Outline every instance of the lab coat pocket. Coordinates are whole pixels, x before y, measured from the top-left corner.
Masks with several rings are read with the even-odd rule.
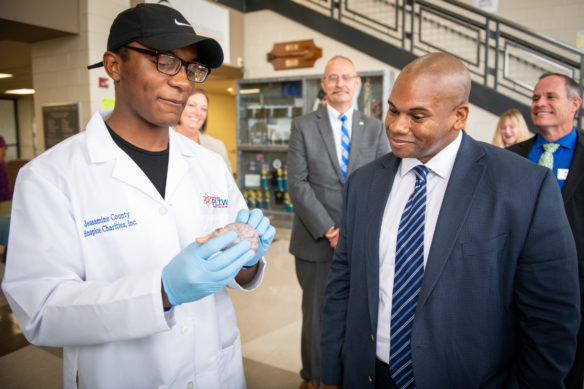
[[[218,363],[221,370],[220,378],[221,388],[236,389],[246,389],[243,366],[240,337],[238,336],[232,344],[221,351],[218,359]]]

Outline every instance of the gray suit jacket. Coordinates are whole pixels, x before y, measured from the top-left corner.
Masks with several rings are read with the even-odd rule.
[[[289,194],[294,207],[295,214],[290,244],[290,252],[297,257],[312,261],[332,261],[333,251],[327,239],[322,236],[333,226],[339,226],[342,203],[343,185],[333,134],[326,107],[321,107],[317,111],[295,118],[292,123],[289,150],[287,160]],[[389,144],[381,121],[364,115],[358,111],[354,111],[353,116],[350,153],[347,174],[389,152]]]

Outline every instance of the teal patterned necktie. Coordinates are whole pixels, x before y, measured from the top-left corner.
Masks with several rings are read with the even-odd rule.
[[[544,152],[541,156],[538,162],[538,164],[553,170],[553,153],[558,149],[560,145],[555,143],[547,143],[543,145],[544,151]]]

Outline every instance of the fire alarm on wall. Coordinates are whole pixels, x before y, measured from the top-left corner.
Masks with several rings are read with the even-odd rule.
[[[109,79],[105,77],[99,77],[99,87],[102,88],[109,88]]]

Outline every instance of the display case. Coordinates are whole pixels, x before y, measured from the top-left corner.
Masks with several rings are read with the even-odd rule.
[[[237,86],[237,131],[238,155],[237,162],[238,184],[250,208],[262,208],[267,215],[291,220],[293,209],[288,193],[286,161],[292,118],[317,109],[320,102],[318,96],[321,89],[319,75],[293,78],[239,80]],[[358,73],[362,78],[362,87],[356,95],[356,106],[366,114],[382,119],[386,110],[386,103],[389,90],[390,73],[386,72]]]

